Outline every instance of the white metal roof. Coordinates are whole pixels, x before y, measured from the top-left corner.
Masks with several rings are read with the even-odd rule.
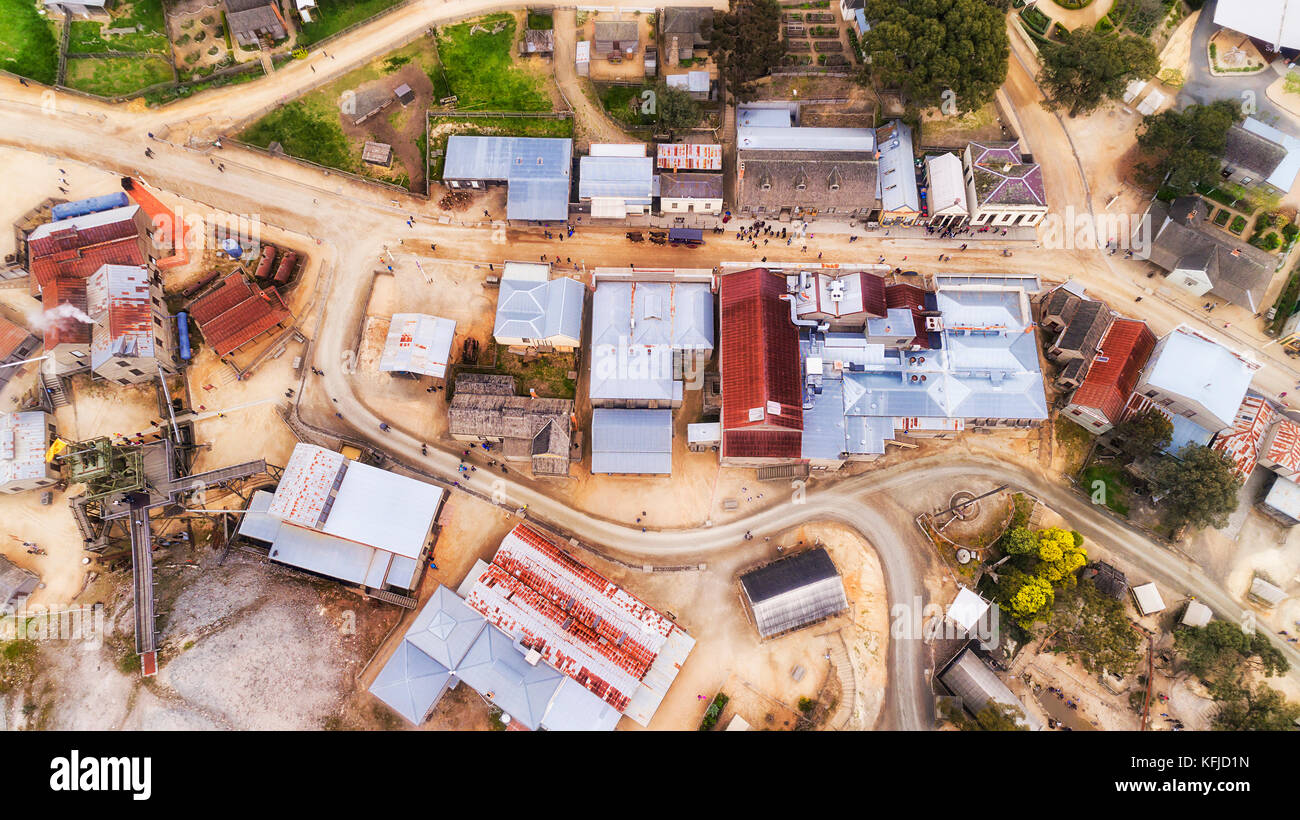
[[[416,373],[440,378],[445,377],[455,333],[456,324],[454,320],[430,315],[413,313],[393,314],[379,367],[380,371]]]
[[[1159,593],[1154,582],[1149,582],[1139,586],[1132,587],[1132,592],[1140,612],[1144,616],[1162,611],[1166,608],[1162,598]]]
[[[1201,404],[1225,426],[1231,423],[1246,393],[1258,365],[1243,358],[1224,346],[1201,335],[1181,327],[1174,330],[1158,343],[1144,374],[1141,382]]]
[[[117,208],[86,214],[44,224],[37,227],[28,236],[29,241],[43,238],[57,232],[65,230],[78,230],[83,231],[90,228],[113,224],[134,219],[140,207],[133,204]]]
[[[45,451],[49,443],[46,433],[47,414],[39,411],[0,413],[0,486],[14,482],[43,477],[46,473]]]
[[[1300,486],[1290,479],[1279,474],[1263,500],[1265,504],[1294,519],[1300,520]]]
[[[592,143],[589,148],[588,156],[615,157],[647,157],[646,143]]]
[[[1215,10],[1214,21],[1216,25],[1232,29],[1269,44],[1275,48],[1300,48],[1300,3],[1295,0],[1220,0]]]
[[[927,157],[926,161],[929,186],[928,202],[931,215],[963,215],[968,213],[968,208],[961,160],[953,152]]]
[[[1181,624],[1193,627],[1204,627],[1212,620],[1213,614],[1210,608],[1204,604],[1198,601],[1190,601],[1181,620]]]
[[[445,490],[436,486],[357,462],[350,463],[322,531],[335,536],[389,551],[412,559],[419,558]]]
[[[990,604],[974,592],[962,586],[947,612],[947,617],[968,632],[975,627],[979,621],[990,608]]]

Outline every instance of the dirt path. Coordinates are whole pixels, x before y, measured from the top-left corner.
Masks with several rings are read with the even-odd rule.
[[[583,79],[577,75],[575,61],[577,28],[574,8],[557,9],[553,18],[555,46],[554,66],[556,83],[574,111],[579,132],[575,134],[576,150],[585,152],[591,143],[624,143],[637,141],[621,130],[586,92]]]

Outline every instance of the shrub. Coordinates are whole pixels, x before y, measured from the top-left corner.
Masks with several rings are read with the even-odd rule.
[[[720,692],[715,697],[710,704],[699,727],[699,731],[709,731],[716,725],[722,712],[729,700],[729,697]]]

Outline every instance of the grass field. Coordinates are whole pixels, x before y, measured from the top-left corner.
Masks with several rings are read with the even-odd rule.
[[[656,121],[655,115],[642,113],[642,92],[647,89],[653,90],[654,86],[650,84],[633,86],[615,85],[597,86],[601,104],[609,115],[618,122],[630,126],[645,126],[654,125]]]
[[[68,59],[66,83],[69,88],[109,97],[131,94],[153,85],[171,81],[173,77],[170,65],[160,57],[133,58]]]
[[[1129,510],[1126,498],[1127,479],[1118,467],[1094,463],[1085,468],[1081,474],[1080,481],[1084,492],[1092,496],[1099,490],[1103,493],[1102,498],[1104,505],[1113,511],[1122,515],[1127,515]]]
[[[545,111],[551,109],[551,102],[537,78],[513,66],[512,54],[515,37],[515,20],[511,14],[495,14],[473,21],[438,29],[438,40],[442,61],[453,92],[458,98],[457,107],[463,109],[493,111]],[[500,21],[507,21],[505,28],[498,34],[483,32],[469,34],[475,23],[490,30]]]
[[[350,26],[368,19],[397,4],[398,0],[317,0],[317,8],[312,13],[313,23],[302,25],[297,40],[298,45],[308,47]]]
[[[112,22],[105,28],[126,28],[143,25],[143,31],[104,38],[101,34],[101,23],[93,21],[72,21],[68,51],[73,54],[102,53],[106,51],[168,53],[170,45],[166,32],[162,0],[134,0],[134,2],[120,4],[112,10]]]
[[[278,141],[289,155],[322,165],[400,184],[403,177],[409,182],[409,174],[396,161],[390,172],[365,164],[360,159],[361,143],[349,139],[342,129],[339,101],[344,92],[393,73],[413,62],[421,66],[432,79],[437,72],[436,50],[431,39],[422,37],[402,48],[384,55],[322,87],[305,95],[258,120],[238,135],[240,140],[264,148]],[[401,116],[405,109],[396,108],[387,117]]]
[[[433,139],[431,149],[439,155],[430,159],[430,179],[436,181],[441,179],[446,146],[449,137],[453,135],[484,136],[505,136],[573,138],[573,118],[558,119],[525,117],[521,118],[505,117],[473,117],[438,116],[429,118],[429,128],[431,132],[438,130]]]
[[[0,0],[0,68],[43,83],[52,84],[56,81],[58,62],[58,40],[57,27],[37,13],[36,5],[30,0]]]

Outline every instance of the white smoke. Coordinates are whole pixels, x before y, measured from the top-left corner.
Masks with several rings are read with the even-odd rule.
[[[95,324],[94,320],[75,306],[69,303],[64,303],[31,317],[32,322],[38,330],[43,332],[63,319],[72,319],[87,324]]]

